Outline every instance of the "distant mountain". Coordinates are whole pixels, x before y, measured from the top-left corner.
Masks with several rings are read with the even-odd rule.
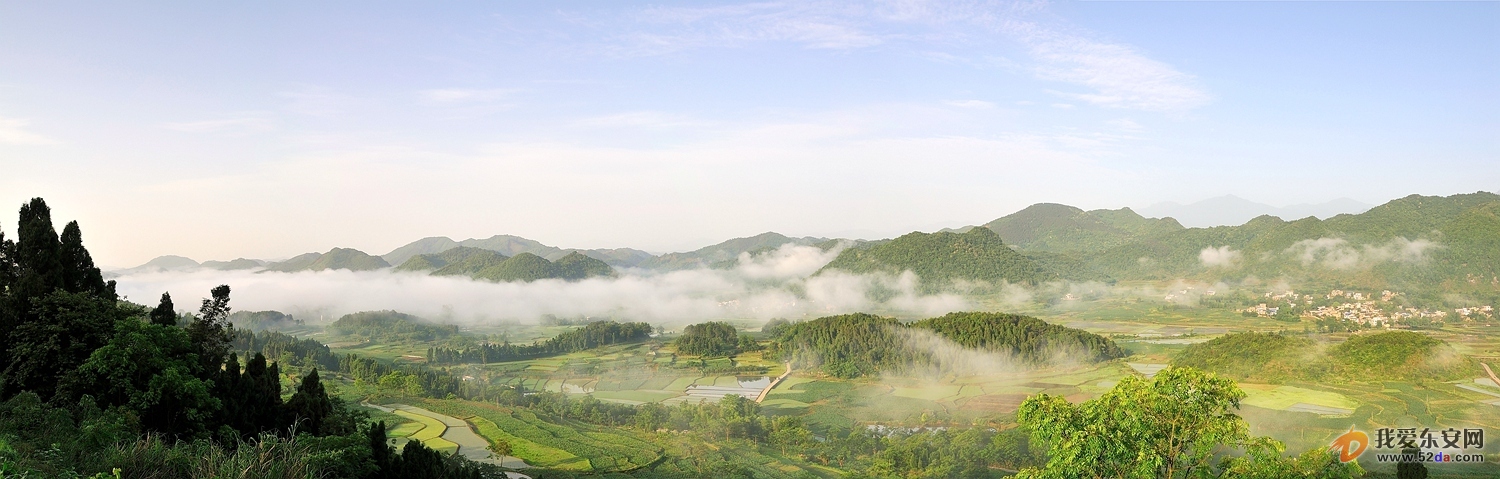
[[[826,238],[804,237],[800,238],[792,238],[773,232],[767,232],[752,237],[736,238],[689,252],[665,254],[639,262],[637,267],[667,271],[711,267],[726,267],[739,257],[739,253],[764,251],[776,248],[788,243],[800,245],[815,245],[830,241]]]
[[[999,234],[1000,238],[1007,243],[1029,250],[1058,252],[1065,251],[1097,251],[1127,243],[1138,235],[1169,232],[1183,229],[1182,225],[1171,219],[1147,219],[1129,209],[1085,211],[1075,207],[1059,204],[1044,203],[1034,205],[1012,214],[994,220],[983,225]]]
[[[1467,291],[1500,296],[1500,234],[1500,195],[1483,192],[1445,197],[1407,196],[1356,214],[1342,214],[1323,220],[1311,216],[1290,221],[1264,214],[1240,225],[1181,229],[1167,219],[1157,220],[1132,217],[1123,210],[1085,212],[1060,205],[1039,205],[990,223],[1025,254],[1062,278],[1097,279],[1100,275],[1113,279],[1138,280],[1254,278],[1277,279],[1354,288],[1425,290]],[[1116,215],[1115,222],[1106,228],[1100,215]]]
[[[118,271],[115,273],[122,274],[133,274],[170,271],[183,271],[196,269],[201,265],[197,262],[189,258],[173,255],[163,255],[155,258],[142,265],[136,267]]]
[[[228,271],[229,270],[243,270],[260,268],[266,265],[264,261],[242,258],[238,258],[230,261],[206,261],[199,265],[203,268]]]
[[[608,277],[616,274],[612,267],[601,261],[576,252],[570,252],[554,262],[531,253],[521,253],[510,257],[485,249],[469,247],[458,247],[436,254],[426,254],[413,257],[397,267],[397,271],[430,271],[433,276],[462,276],[499,282],[532,281],[543,279],[579,280],[594,277]]]
[[[1191,227],[1205,227],[1241,225],[1258,216],[1269,215],[1287,219],[1299,219],[1311,216],[1325,219],[1341,214],[1357,214],[1369,210],[1373,206],[1346,198],[1342,198],[1323,203],[1313,204],[1301,204],[1280,208],[1247,200],[1231,195],[1226,195],[1183,205],[1175,202],[1160,203],[1141,209],[1140,213],[1149,217],[1174,218],[1183,225]]]
[[[894,274],[910,270],[922,279],[924,289],[939,289],[956,281],[980,281],[997,284],[1003,281],[1014,283],[1036,283],[1057,278],[1056,274],[1045,269],[1038,263],[1007,246],[995,232],[987,228],[976,228],[964,233],[945,232],[929,233],[914,232],[889,241],[845,249],[831,262],[820,270],[818,275],[837,270],[855,273],[886,272]]]
[[[326,253],[309,253],[297,256],[282,262],[273,263],[267,266],[264,271],[286,272],[309,271],[320,271],[330,269],[343,269],[355,271],[367,271],[391,267],[388,262],[379,257],[369,255],[359,250],[344,248],[334,248]]]
[[[469,239],[457,242],[445,237],[429,237],[402,246],[381,257],[389,263],[399,265],[416,255],[440,253],[460,246],[488,250],[510,257],[523,253],[530,253],[552,261],[556,261],[575,251],[617,267],[632,267],[654,256],[644,251],[627,248],[583,250],[558,248],[525,238],[509,235],[498,235],[483,239]]]

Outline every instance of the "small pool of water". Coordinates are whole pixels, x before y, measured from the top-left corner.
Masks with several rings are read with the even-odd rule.
[[[770,385],[771,378],[767,376],[740,376],[736,378],[741,388],[751,388],[762,389]]]

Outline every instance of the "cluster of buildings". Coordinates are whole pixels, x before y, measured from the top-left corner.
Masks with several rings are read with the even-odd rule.
[[[1334,289],[1323,295],[1299,294],[1294,291],[1264,293],[1264,298],[1271,301],[1240,310],[1261,317],[1274,317],[1284,308],[1304,307],[1299,317],[1310,319],[1335,319],[1354,322],[1373,327],[1391,327],[1418,320],[1440,322],[1451,316],[1449,312],[1439,309],[1416,308],[1382,304],[1389,303],[1404,293],[1383,290],[1378,294]],[[1494,320],[1493,306],[1482,306],[1457,308],[1452,311],[1452,316],[1465,320]],[[1335,304],[1324,304],[1312,307],[1317,298],[1326,301],[1340,301]]]

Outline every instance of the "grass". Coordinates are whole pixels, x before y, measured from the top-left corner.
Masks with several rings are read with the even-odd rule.
[[[896,387],[892,395],[899,397],[937,401],[947,398],[958,396],[963,386],[953,385],[934,385],[923,387]]]
[[[405,411],[397,410],[395,414],[422,424],[422,428],[413,433],[406,436],[410,439],[419,441],[431,449],[447,453],[458,450],[458,445],[440,437],[445,432],[447,427],[439,420]]]
[[[581,458],[564,450],[540,444],[504,431],[492,421],[483,417],[475,416],[467,420],[474,425],[478,433],[493,442],[498,441],[504,441],[510,445],[512,449],[511,455],[522,459],[532,466],[563,469],[584,472],[593,471],[587,459]]]
[[[692,385],[700,378],[697,377],[685,376],[683,377],[678,377],[667,386],[662,390],[682,392]]]
[[[1285,410],[1296,404],[1301,403],[1352,410],[1359,408],[1359,403],[1341,394],[1332,392],[1314,390],[1284,385],[1279,386],[1250,384],[1240,384],[1241,388],[1248,395],[1242,402],[1249,405],[1270,409]]]

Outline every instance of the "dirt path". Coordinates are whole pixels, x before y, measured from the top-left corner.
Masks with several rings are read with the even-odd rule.
[[[790,362],[786,362],[786,371],[769,383],[767,387],[763,389],[755,399],[756,404],[764,401],[769,392],[792,373]]]
[[[458,445],[457,453],[473,461],[494,464],[513,469],[522,469],[532,467],[519,458],[511,456],[497,456],[488,449],[490,444],[485,438],[476,433],[468,422],[462,419],[437,413],[421,408],[403,404],[393,404],[386,406],[380,406],[369,403],[362,403],[366,406],[388,412],[397,410],[434,419],[445,425],[446,429],[439,437]]]

